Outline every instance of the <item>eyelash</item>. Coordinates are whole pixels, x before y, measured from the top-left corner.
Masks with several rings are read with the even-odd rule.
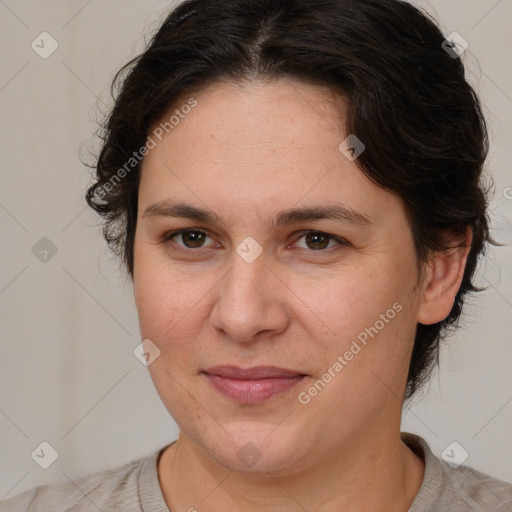
[[[338,243],[336,246],[324,249],[313,250],[311,249],[297,248],[312,254],[325,254],[337,249],[340,246],[347,246],[351,244],[345,239],[320,231],[314,230],[307,230],[300,232],[300,237],[296,239],[294,243],[309,234],[314,234],[321,235],[328,238],[329,242],[333,240]],[[197,233],[205,235],[213,239],[213,237],[206,230],[186,228],[179,230],[170,232],[164,235],[162,239],[162,243],[172,242],[176,246],[178,250],[189,253],[194,252],[199,252],[203,250],[209,249],[205,247],[191,248],[179,245],[172,241],[172,238],[185,233]]]

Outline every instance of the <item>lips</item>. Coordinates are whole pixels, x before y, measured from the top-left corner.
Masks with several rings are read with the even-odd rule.
[[[206,376],[211,384],[217,391],[238,403],[249,404],[253,404],[260,403],[289,390],[302,380],[306,375],[296,371],[272,366],[259,366],[245,369],[230,365],[228,366],[218,366],[208,369],[203,372]]]
[[[218,366],[205,370],[205,373],[216,375],[232,379],[243,380],[252,380],[272,378],[289,377],[295,377],[304,374],[295,371],[273,366],[258,366],[246,369],[244,369],[234,366]]]

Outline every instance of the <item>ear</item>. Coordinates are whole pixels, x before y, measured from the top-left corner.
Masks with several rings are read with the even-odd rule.
[[[463,277],[468,255],[471,249],[472,237],[472,230],[469,226],[465,236],[460,237],[456,240],[457,246],[435,254],[429,265],[423,285],[423,292],[418,311],[417,322],[426,325],[434,324],[443,320],[449,315],[460,287]]]

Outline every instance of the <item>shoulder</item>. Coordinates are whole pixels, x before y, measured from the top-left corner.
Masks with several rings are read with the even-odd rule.
[[[455,512],[481,512],[485,511],[506,512],[512,510],[512,484],[498,479],[470,467],[462,465],[456,466],[450,464],[434,455],[426,441],[420,437],[412,434],[402,433],[402,440],[425,460],[425,473],[422,485],[409,512],[428,512],[440,510],[449,510]]]
[[[512,484],[498,479],[467,466],[461,466],[455,469],[445,463],[444,472],[446,476],[447,487],[450,489],[452,494],[462,503],[469,507],[473,506],[475,510],[479,510],[508,511],[512,510]]]
[[[152,471],[157,482],[152,482],[158,486],[158,482],[156,474],[156,463],[160,450],[147,456],[114,468],[96,472],[71,481],[55,484],[42,485],[0,502],[0,512],[36,512],[43,511],[62,512],[69,511],[78,512],[118,510],[139,512],[143,510],[141,503],[139,488],[141,476],[145,467]]]

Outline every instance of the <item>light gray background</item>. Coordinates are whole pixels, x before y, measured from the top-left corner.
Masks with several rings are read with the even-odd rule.
[[[0,0],[0,42],[3,62],[0,69],[1,151],[0,223],[3,249],[0,273],[1,348],[0,385],[0,500],[40,484],[63,481],[141,457],[177,438],[177,427],[159,400],[146,368],[131,353],[141,340],[130,284],[124,280],[102,239],[97,218],[85,205],[84,192],[90,181],[89,170],[79,162],[79,152],[87,159],[87,150],[98,146],[93,136],[100,115],[96,106],[109,105],[109,84],[116,69],[142,49],[171,2],[151,0],[132,2],[117,0],[50,0],[45,2]],[[512,352],[511,333],[512,298],[511,275],[511,246],[491,250],[479,273],[479,282],[491,287],[477,298],[478,306],[467,307],[463,326],[442,351],[441,370],[404,415],[403,429],[423,435],[438,455],[455,439],[469,454],[466,464],[512,482]],[[417,2],[440,20],[445,35],[457,30],[470,44],[463,58],[468,68],[468,76],[481,95],[491,127],[491,151],[487,166],[494,177],[493,225],[495,237],[512,244],[512,203],[511,146],[512,90],[510,64],[512,41],[512,0],[434,0]],[[49,469],[43,470],[31,459],[31,452],[44,440],[57,449],[59,457]],[[42,31],[48,31],[60,46],[48,59],[42,59],[30,46]],[[32,248],[42,237],[48,237],[59,251],[44,264],[32,253]]]

